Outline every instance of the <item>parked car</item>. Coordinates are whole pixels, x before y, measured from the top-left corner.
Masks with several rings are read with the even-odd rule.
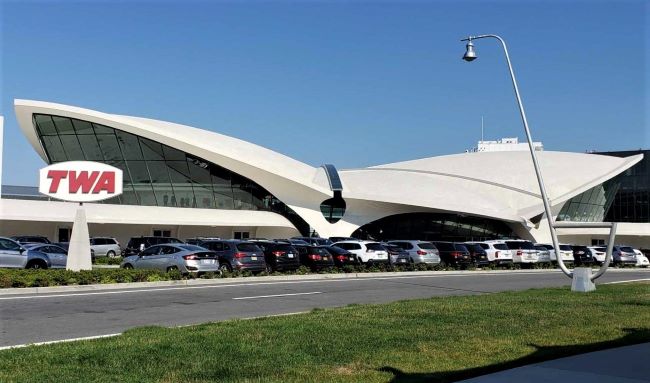
[[[251,242],[255,243],[263,252],[266,263],[268,267],[269,271],[289,271],[298,269],[300,266],[300,261],[298,251],[294,246],[289,243],[264,240],[252,240]]]
[[[513,256],[513,262],[516,264],[530,265],[538,262],[538,250],[536,250],[532,242],[524,240],[504,240],[509,249],[514,251]]]
[[[30,243],[22,246],[27,249],[27,260],[25,268],[45,269],[50,268],[66,268],[67,260],[67,250],[53,244]]]
[[[487,240],[480,242],[466,242],[472,244],[477,244],[482,247],[485,251],[488,259],[492,264],[499,265],[512,264],[513,261],[512,258],[513,251],[510,250],[503,240]]]
[[[440,264],[445,266],[448,265],[456,267],[464,267],[468,266],[473,262],[469,251],[463,243],[459,243],[442,241],[433,241],[433,243],[439,252],[441,261]]]
[[[59,242],[53,244],[55,245],[62,248],[66,251],[66,254],[69,250],[69,247],[70,243],[68,242]],[[95,253],[91,246],[90,253],[91,251],[91,262],[94,263],[96,258],[95,257]]]
[[[326,246],[297,245],[296,245],[295,247],[299,253],[300,263],[313,271],[317,271],[325,268],[334,267],[335,263],[332,255],[326,248]]]
[[[267,267],[264,253],[260,247],[253,242],[242,240],[209,240],[201,243],[200,246],[213,251],[217,253],[220,265],[221,271],[245,270],[253,272],[259,272],[267,270]]]
[[[51,242],[47,237],[35,235],[26,235],[22,236],[13,236],[9,238],[21,244],[26,243],[41,243],[50,244]]]
[[[123,253],[124,256],[136,255],[145,249],[149,247],[154,245],[165,244],[183,244],[183,242],[176,238],[168,237],[146,236],[141,236],[139,237],[132,237],[129,241]]]
[[[594,253],[588,246],[578,245],[572,245],[574,261],[576,265],[590,265],[598,263]]]
[[[534,245],[535,248],[538,252],[538,263],[551,263],[551,255],[550,250],[547,249],[547,247],[540,245]]]
[[[336,267],[342,267],[348,265],[356,265],[360,262],[357,261],[356,255],[342,248],[332,245],[334,246],[328,246],[324,248],[333,256],[334,263]]]
[[[91,237],[90,240],[90,246],[94,253],[96,257],[103,257],[105,256],[111,258],[122,256],[122,251],[119,242],[115,238],[109,237]]]
[[[347,241],[359,241],[359,239],[351,237],[329,237],[329,238],[332,242],[333,243]]]
[[[363,264],[384,263],[388,263],[388,251],[378,242],[363,240],[364,241],[353,240],[355,241],[343,241],[334,243],[334,246],[347,250],[356,255],[358,261]]]
[[[565,263],[574,263],[574,254],[573,250],[571,246],[566,244],[559,244],[561,260]],[[550,260],[553,262],[557,262],[557,257],[554,248],[552,244],[535,244],[535,246],[540,245],[545,247],[549,251],[550,255]]]
[[[200,243],[204,241],[213,240],[221,240],[221,238],[219,237],[192,237],[194,238],[189,238],[185,239],[184,243],[200,246]]]
[[[301,245],[303,246],[310,245],[310,243],[300,239],[275,239],[272,241],[289,243],[293,245]]]
[[[424,241],[412,240],[393,240],[387,242],[390,244],[396,245],[408,252],[409,262],[416,264],[425,263],[428,264],[439,264],[441,259],[439,251],[433,243]]]
[[[333,243],[330,239],[326,238],[314,237],[292,237],[291,239],[303,240],[311,245],[316,246],[329,246],[333,244]]]
[[[399,265],[405,265],[411,263],[410,259],[409,252],[405,250],[399,246],[395,244],[389,243],[380,243],[387,250],[389,258],[389,264],[394,265],[392,266]]]
[[[147,248],[137,255],[131,255],[124,258],[120,267],[127,269],[139,268],[156,269],[169,272],[176,269],[182,273],[195,273],[214,272],[219,271],[219,263],[217,254],[204,248],[199,246],[181,243],[179,244],[172,244],[154,245]]]
[[[482,266],[487,266],[491,263],[488,258],[486,250],[483,247],[476,243],[468,243],[465,243],[465,245],[469,251],[473,264],[479,267]]]
[[[642,267],[646,268],[650,266],[650,262],[646,256],[639,250],[633,248],[634,251],[636,256],[636,266],[638,267]]]
[[[600,264],[604,263],[606,256],[606,250],[601,247],[597,246],[590,246],[586,247],[588,248],[591,254],[594,259],[594,263],[599,264]]]
[[[614,265],[636,265],[636,255],[634,251],[631,247],[627,246],[614,245],[612,252],[612,261]],[[607,245],[597,248],[601,251],[606,251]]]

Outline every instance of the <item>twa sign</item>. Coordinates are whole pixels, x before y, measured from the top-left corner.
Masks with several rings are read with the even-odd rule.
[[[122,186],[123,174],[122,170],[102,163],[86,161],[71,161],[54,164],[40,169],[39,186],[39,192],[54,198],[67,201],[82,202],[89,202],[98,201],[114,197],[122,194]]]

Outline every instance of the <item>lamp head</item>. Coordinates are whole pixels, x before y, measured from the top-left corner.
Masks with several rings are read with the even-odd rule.
[[[463,60],[470,62],[476,59],[477,57],[476,53],[474,49],[474,46],[471,40],[471,38],[466,45],[466,51],[463,57]]]

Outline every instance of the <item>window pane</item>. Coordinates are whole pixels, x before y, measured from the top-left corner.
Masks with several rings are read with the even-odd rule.
[[[116,131],[117,139],[121,148],[124,159],[129,160],[143,160],[142,152],[138,140],[136,136],[125,132],[120,131]]]
[[[208,168],[208,164],[202,161],[188,157],[188,165],[193,183],[194,194],[196,198],[196,207],[203,208],[215,208],[212,186],[212,181],[209,169]]]
[[[72,124],[73,122],[74,129],[77,135],[94,135],[94,131],[90,122],[80,120],[72,119]]]
[[[141,205],[153,206],[157,205],[154,193],[151,185],[151,181],[149,175],[146,165],[143,161],[127,161],[127,164],[135,191],[137,195]]]
[[[165,145],[163,145],[163,152],[166,160],[181,160],[185,161],[186,159],[184,152],[174,149]]]
[[[64,135],[68,135],[75,134],[73,125],[72,124],[70,120],[70,119],[62,117],[54,116],[52,118],[59,133],[59,134]]]
[[[114,134],[114,130],[111,128],[98,124],[93,124],[94,129],[96,134],[98,135],[109,134]]]
[[[95,161],[103,161],[104,159],[100,148],[95,135],[81,135],[77,137],[80,143],[82,149],[84,153],[86,160]]]
[[[123,160],[117,140],[114,134],[109,135],[96,135],[103,155],[106,160]]]
[[[168,167],[174,193],[174,200],[175,206],[185,207],[189,207],[193,204],[194,196],[193,188],[189,174],[188,163],[184,160],[182,161],[165,161]]]
[[[82,161],[84,160],[84,155],[76,135],[61,135],[60,138],[62,142],[65,151],[69,160],[73,160]]]
[[[140,137],[139,140],[140,144],[145,160],[164,160],[162,145],[159,143]]]
[[[164,161],[148,161],[146,162],[151,178],[152,184],[156,197],[157,202],[159,206],[173,206],[171,202],[173,194],[173,190],[170,181],[169,175]]]
[[[210,170],[214,194],[215,194],[215,204],[218,209],[234,209],[232,190],[230,180],[230,173],[226,170],[219,167],[213,166]]]
[[[49,158],[53,162],[58,162],[67,161],[67,158],[60,140],[58,136],[43,136],[42,138],[43,144]]]
[[[51,117],[48,115],[35,115],[35,120],[38,126],[39,131],[43,135],[57,135],[58,133],[55,127]]]

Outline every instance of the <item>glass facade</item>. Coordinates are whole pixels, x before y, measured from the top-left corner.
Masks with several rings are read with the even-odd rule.
[[[78,160],[99,161],[123,170],[123,195],[102,202],[113,204],[215,209],[256,210],[272,211],[283,215],[289,219],[304,236],[309,231],[309,227],[297,214],[259,185],[250,180],[213,163],[163,144],[113,128],[80,120],[57,116],[37,114],[32,117],[41,143],[50,163]]]
[[[486,218],[466,216],[444,213],[409,213],[395,215],[383,218],[365,225],[355,231],[352,236],[358,238],[379,240],[402,239],[438,240],[445,241],[457,241],[484,240],[516,237],[509,226],[501,221]]]
[[[606,214],[613,202],[619,188],[619,181],[615,178],[586,191],[566,202],[557,216],[556,221],[594,222],[603,222]]]
[[[341,195],[341,191],[334,191],[334,197],[324,201],[321,203],[320,208],[321,212],[326,220],[331,223],[335,223],[339,221],[343,216],[346,210],[346,204],[344,200]]]
[[[610,222],[625,222],[650,223],[650,150],[637,150],[635,151],[603,152],[598,154],[620,157],[626,157],[643,154],[644,158],[639,162],[615,178],[620,184],[620,187],[617,192],[610,207],[605,216],[605,221]]]

